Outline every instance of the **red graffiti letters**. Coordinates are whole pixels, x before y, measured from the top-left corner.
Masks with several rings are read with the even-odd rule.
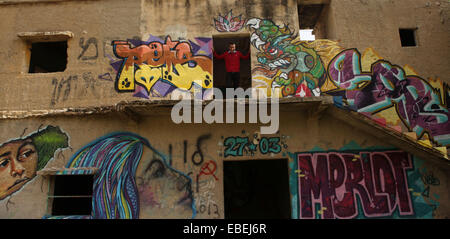
[[[406,170],[411,169],[412,165],[409,154],[399,151],[389,151],[385,152],[362,152],[358,154],[334,152],[313,154],[307,153],[298,155],[298,177],[300,218],[316,218],[315,203],[321,204],[321,208],[318,213],[324,218],[353,218],[362,212],[367,217],[373,217],[390,216],[398,208],[400,215],[413,215],[414,213],[408,188],[408,184],[406,176]],[[356,196],[357,194],[363,211],[359,212]]]
[[[147,45],[141,45],[132,49],[128,41],[113,41],[114,51],[119,58],[125,58],[127,62],[124,64],[128,67],[134,64],[141,65],[144,63],[153,67],[158,67],[165,64],[170,69],[172,65],[189,63],[190,64],[197,64],[205,70],[210,71],[211,60],[205,56],[193,56],[191,46],[188,42],[173,41],[172,41],[169,35],[166,39],[165,45],[156,41],[152,42]]]

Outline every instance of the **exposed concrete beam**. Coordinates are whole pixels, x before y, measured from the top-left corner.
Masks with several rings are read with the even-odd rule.
[[[0,5],[9,5],[24,4],[28,4],[45,3],[57,3],[73,1],[100,1],[98,0],[0,0]]]
[[[139,113],[146,112],[150,113],[156,108],[158,113],[162,110],[169,110],[180,101],[168,100],[138,100],[136,101],[124,101],[120,102],[115,105],[111,105],[95,107],[62,108],[35,110],[26,110],[16,111],[12,110],[4,111],[0,111],[0,119],[19,119],[35,117],[47,117],[63,115],[64,116],[68,115],[72,116],[79,115],[107,114],[115,112],[121,112],[127,109],[128,113]],[[295,97],[289,98],[282,98],[278,100],[281,110],[299,107],[309,108],[313,106],[318,102],[322,105],[333,105],[333,97],[329,96],[321,96],[319,97],[313,97],[299,98]],[[234,99],[224,99],[223,102],[229,101],[233,101],[239,104],[240,100]],[[213,100],[204,100],[201,105],[205,106]],[[242,104],[250,104],[249,100],[245,99]],[[268,104],[270,104],[270,99],[268,99]]]
[[[438,150],[434,148],[426,147],[417,141],[402,133],[382,126],[376,123],[369,118],[356,112],[340,109],[336,107],[329,107],[327,110],[327,114],[338,119],[375,137],[386,143],[410,153],[422,159],[429,160],[450,167],[450,160],[447,160],[443,154]]]
[[[297,4],[307,5],[322,4],[329,4],[331,0],[297,0]]]
[[[33,42],[40,41],[62,41],[67,40],[74,37],[74,33],[70,31],[52,31],[50,32],[21,32],[17,34],[18,37],[27,41]]]

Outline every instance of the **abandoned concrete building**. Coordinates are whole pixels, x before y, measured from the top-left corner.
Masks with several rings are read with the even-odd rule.
[[[448,218],[450,214],[450,164],[447,149],[450,145],[449,101],[450,2],[446,0],[178,0],[1,0],[0,74],[0,218],[261,218],[313,219],[318,218]],[[248,96],[219,98],[227,87],[225,62],[212,54],[226,52],[231,41],[243,55],[249,53],[249,59],[241,59],[239,86]],[[190,120],[176,123],[173,111],[182,103],[183,108],[177,112]],[[216,116],[225,111],[227,119],[215,116],[212,122],[206,122],[207,109]],[[250,121],[253,105],[259,112],[258,122]],[[309,29],[316,40],[306,40],[300,33]],[[261,132],[272,124],[278,127],[272,132]],[[260,115],[264,111],[272,116],[270,122]],[[242,111],[244,120],[238,121]]]

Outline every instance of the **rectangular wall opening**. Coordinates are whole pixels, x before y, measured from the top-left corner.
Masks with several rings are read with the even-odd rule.
[[[299,1],[297,12],[298,10],[300,40],[307,41],[312,41],[316,39],[327,39],[327,28],[328,8],[329,6],[328,1]]]
[[[94,179],[94,175],[57,175],[52,177],[52,183],[51,181],[52,188],[49,197],[49,206],[51,206],[51,215],[54,216],[88,215],[91,215],[92,205],[93,183]]]
[[[237,161],[224,161],[224,193],[225,219],[287,219],[291,218],[291,211],[289,185],[288,163],[287,159],[276,159],[272,160],[259,160]]]
[[[67,41],[61,41],[57,42],[35,42],[31,43],[31,54],[29,66],[29,73],[41,73],[58,72],[62,72],[66,69],[67,63]]]
[[[417,46],[416,31],[418,29],[399,29],[399,33],[402,47],[412,47]]]
[[[236,43],[236,50],[240,51],[244,56],[248,53],[251,54],[250,49],[250,34],[221,34],[219,35],[213,35],[213,43],[214,51],[218,54],[222,54],[229,50],[229,43]],[[213,71],[214,87],[220,89],[225,96],[225,89],[234,87],[231,85],[227,87],[226,78],[226,73],[225,60],[221,59],[213,58]],[[252,87],[251,78],[251,61],[250,57],[247,59],[240,59],[240,74],[238,87],[242,88],[245,90]]]

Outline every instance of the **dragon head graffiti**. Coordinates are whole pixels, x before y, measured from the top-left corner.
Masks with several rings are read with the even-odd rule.
[[[257,55],[257,59],[260,64],[259,70],[265,73],[266,76],[272,78],[272,88],[281,87],[283,96],[294,95],[302,97],[307,96],[320,96],[320,86],[325,82],[326,74],[323,64],[318,54],[311,48],[306,47],[303,43],[296,39],[296,35],[286,26],[280,27],[270,20],[252,18],[247,21],[247,25],[253,32],[251,36],[252,45],[260,51]]]

